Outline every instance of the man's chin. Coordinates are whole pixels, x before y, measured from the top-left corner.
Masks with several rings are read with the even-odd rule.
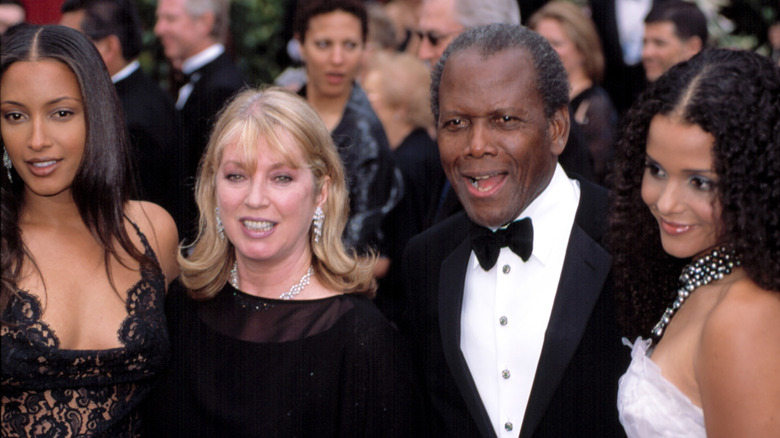
[[[464,205],[467,214],[472,221],[479,225],[490,228],[499,228],[514,220],[516,216],[507,210],[486,208],[482,206],[478,208],[471,206]]]

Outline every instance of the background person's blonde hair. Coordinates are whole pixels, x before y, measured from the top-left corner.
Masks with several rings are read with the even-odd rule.
[[[407,53],[378,53],[370,63],[368,72],[376,72],[380,80],[379,86],[381,87],[382,97],[389,106],[394,109],[403,108],[404,120],[412,126],[425,129],[431,129],[434,125],[433,115],[430,109],[430,72],[423,62],[415,56]]]
[[[236,141],[249,166],[247,170],[254,172],[252,164],[257,162],[257,139],[263,137],[271,149],[279,153],[294,167],[307,167],[312,171],[316,193],[320,191],[325,180],[329,180],[326,203],[322,207],[325,217],[320,243],[314,243],[313,231],[309,231],[309,242],[312,253],[312,263],[317,279],[327,287],[341,292],[375,294],[376,284],[372,274],[376,256],[358,257],[354,251],[347,253],[342,242],[342,234],[348,218],[348,195],[343,167],[339,155],[327,129],[317,114],[303,98],[277,87],[262,89],[249,89],[238,94],[220,113],[199,167],[195,191],[199,214],[199,235],[191,246],[183,248],[190,255],[178,257],[181,268],[181,280],[194,299],[210,299],[221,290],[228,279],[235,257],[233,246],[227,238],[220,239],[217,231],[215,210],[216,206],[216,177],[225,147]],[[303,163],[295,158],[297,149],[301,152]]]
[[[600,84],[603,80],[605,65],[603,51],[596,27],[592,20],[584,13],[580,7],[567,1],[557,0],[548,3],[534,13],[529,20],[528,27],[534,30],[538,27],[540,21],[544,19],[551,19],[556,21],[560,24],[567,36],[573,43],[582,56],[583,60],[583,67],[587,76],[596,84]]]

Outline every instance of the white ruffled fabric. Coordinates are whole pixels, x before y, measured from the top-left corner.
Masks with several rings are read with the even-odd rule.
[[[654,437],[706,438],[703,411],[695,405],[676,387],[662,376],[660,368],[647,356],[647,351],[651,344],[651,340],[638,338],[632,346],[632,361],[626,373],[619,379],[618,408],[620,420],[629,438],[647,438]],[[631,347],[630,342],[624,338],[623,343]]]

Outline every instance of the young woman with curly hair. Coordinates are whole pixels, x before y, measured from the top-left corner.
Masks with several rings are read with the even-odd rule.
[[[611,245],[615,259],[614,272],[623,307],[623,322],[631,336],[640,336],[633,345],[632,364],[621,379],[618,405],[622,422],[629,437],[670,436],[702,437],[769,436],[780,430],[780,372],[780,211],[780,70],[767,58],[744,51],[710,50],[672,68],[645,92],[629,113],[617,152],[611,223]]]

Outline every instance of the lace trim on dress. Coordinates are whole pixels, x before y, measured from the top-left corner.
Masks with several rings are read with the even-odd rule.
[[[104,350],[63,350],[55,333],[41,318],[42,306],[37,297],[25,291],[18,291],[18,296],[13,297],[3,316],[3,321],[11,321],[13,325],[3,324],[0,330],[2,342],[2,436],[137,436],[141,431],[135,407],[151,388],[152,378],[166,364],[169,345],[164,314],[165,279],[155,255],[143,233],[131,222],[141,239],[146,255],[157,263],[151,268],[141,268],[141,279],[128,289],[125,307],[128,313],[118,330],[118,338],[123,346]]]

